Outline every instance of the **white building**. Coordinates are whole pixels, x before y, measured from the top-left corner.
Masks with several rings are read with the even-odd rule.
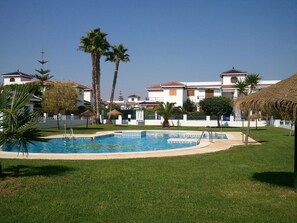
[[[2,74],[2,75],[4,79],[4,85],[17,84],[22,84],[32,82],[33,78],[32,76],[21,72],[18,69],[17,72],[10,73],[4,74]]]
[[[148,87],[146,89],[148,93],[148,99],[147,103],[162,102],[172,102],[176,103],[176,106],[183,106],[183,104],[188,98],[192,101],[198,106],[199,101],[204,99],[204,98],[216,96],[222,96],[233,99],[238,97],[238,92],[235,86],[238,80],[242,80],[247,76],[247,72],[236,69],[232,68],[232,69],[220,73],[221,81],[203,82],[181,82],[175,81],[162,84],[159,84]],[[280,80],[261,80],[256,88],[259,90],[269,86],[278,82]]]
[[[69,81],[66,82],[69,83],[76,89],[78,97],[77,98],[77,107],[82,106],[91,105],[92,103],[92,88],[88,86],[80,84],[75,82]],[[4,85],[18,84],[33,83],[36,81],[32,76],[21,72],[18,70],[17,72],[7,73],[2,75],[4,79]]]

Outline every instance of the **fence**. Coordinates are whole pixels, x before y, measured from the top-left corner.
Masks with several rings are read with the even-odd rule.
[[[86,125],[87,119],[88,118],[71,115],[60,115],[59,122],[61,127],[65,125],[68,127],[76,126],[81,125]],[[53,128],[58,126],[57,121],[58,123],[57,116],[48,117],[46,114],[44,117],[40,118],[39,125],[38,123],[38,128],[42,129],[47,128]]]
[[[169,119],[170,126],[191,126],[202,127],[209,126],[216,127],[218,124],[216,116],[189,116],[185,114],[181,116],[176,116]],[[144,120],[137,120],[135,115],[127,116],[126,115],[124,119],[120,114],[117,119],[113,120],[113,123],[119,125],[154,125],[159,126],[163,124],[163,119],[160,115],[157,114],[153,115],[148,115],[144,117]],[[60,126],[65,126],[69,127],[81,125],[86,125],[87,119],[88,118],[71,115],[60,115]],[[247,127],[247,121],[239,121],[235,120],[233,116],[228,117],[222,116],[219,121],[221,126],[226,127]],[[57,127],[57,116],[50,117],[46,116],[42,118],[41,117],[38,127],[42,129],[46,128],[50,128]],[[290,129],[294,123],[290,121],[286,120],[273,119],[269,121],[270,125],[277,127],[281,127]],[[253,120],[249,123],[251,127],[262,127],[267,125],[266,120]],[[107,118],[103,117],[102,123],[107,123]],[[89,124],[93,121],[89,120]]]
[[[218,126],[218,124],[217,117],[213,116],[205,116],[189,117],[185,114],[181,116],[179,116],[173,117],[169,119],[169,122],[171,126],[202,126],[200,127],[210,126],[214,127]],[[145,116],[144,120],[128,119],[124,119],[121,115],[115,120],[115,124],[120,125],[156,125],[160,126],[163,122],[163,118],[157,115],[153,116],[152,115],[148,116]],[[219,121],[221,126],[226,127],[242,127],[242,126],[246,127],[247,125],[247,121],[235,121],[234,116],[226,117],[222,116]],[[254,121],[250,121],[250,126],[253,127],[262,127],[267,125],[267,122],[264,120],[252,120]],[[107,120],[104,120],[103,123],[106,123]]]

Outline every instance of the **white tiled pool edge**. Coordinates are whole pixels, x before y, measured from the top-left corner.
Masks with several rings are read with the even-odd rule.
[[[217,140],[213,140],[213,143],[210,143],[208,139],[202,139],[199,145],[194,146],[180,149],[164,150],[152,151],[136,152],[114,153],[83,153],[77,154],[69,153],[65,154],[43,153],[31,153],[27,156],[13,152],[6,152],[0,151],[0,158],[19,159],[33,159],[56,160],[95,160],[118,159],[145,158],[160,157],[168,157],[190,155],[208,153],[216,152],[226,150],[234,146],[239,145],[245,145],[242,142],[242,132],[222,132],[222,134],[227,134],[228,140],[223,139]],[[95,134],[88,135],[82,134],[75,134],[75,137],[93,137],[101,135],[110,134],[114,132],[109,131],[107,132],[99,132]],[[249,143],[252,144],[259,144],[259,143],[249,137]],[[55,136],[47,137],[52,138],[63,137],[63,135]],[[175,132],[181,132],[180,130]]]

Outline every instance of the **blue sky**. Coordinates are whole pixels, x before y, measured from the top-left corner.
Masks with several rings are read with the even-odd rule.
[[[220,81],[219,73],[233,67],[252,73],[258,73],[265,79],[284,79],[297,71],[297,0],[137,0],[93,0],[16,0],[12,1],[0,0],[0,74],[18,70],[30,74],[35,74],[34,69],[41,68],[37,60],[41,58],[41,48],[46,52],[45,59],[49,61],[45,68],[50,68],[55,80],[71,80],[87,85],[91,85],[91,60],[90,55],[77,50],[80,43],[80,37],[86,34],[88,30],[98,27],[104,32],[108,34],[108,40],[112,45],[122,43],[128,48],[131,62],[121,64],[117,85],[115,99],[117,99],[121,89],[125,98],[129,95],[136,94],[143,98],[147,96],[145,88],[152,85],[172,81]],[[109,99],[113,75],[114,65],[102,59],[102,82],[101,86],[103,99]]]

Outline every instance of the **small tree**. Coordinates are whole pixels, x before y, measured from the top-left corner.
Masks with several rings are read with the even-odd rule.
[[[220,127],[220,118],[222,115],[226,115],[227,116],[231,114],[233,109],[231,105],[231,99],[225,97],[219,96],[221,97],[212,97],[206,98],[199,102],[199,104],[201,108],[206,114],[207,115],[212,115],[217,116],[217,119],[218,127]]]
[[[193,101],[192,101],[188,98],[183,104],[183,109],[187,112],[192,112],[196,111],[196,107]]]
[[[164,103],[159,103],[158,107],[156,109],[157,112],[162,116],[164,120],[162,124],[162,127],[169,127],[169,118],[175,114],[181,109],[179,108],[174,106],[175,104],[176,103],[171,103],[168,102]]]
[[[65,112],[66,111],[72,111],[76,109],[77,95],[76,91],[70,83],[56,82],[54,82],[52,86],[46,90],[44,94],[42,103],[42,107],[45,112],[51,113],[57,115],[57,126],[59,130],[60,128],[59,115]]]
[[[6,86],[0,85],[0,146],[13,143],[17,147],[19,152],[21,151],[24,154],[28,154],[27,145],[36,141],[46,141],[41,136],[40,132],[37,128],[38,120],[38,113],[32,112],[27,108],[25,106],[29,103],[32,96],[30,86],[26,85],[10,86]],[[0,164],[0,176],[1,174],[1,162]]]

